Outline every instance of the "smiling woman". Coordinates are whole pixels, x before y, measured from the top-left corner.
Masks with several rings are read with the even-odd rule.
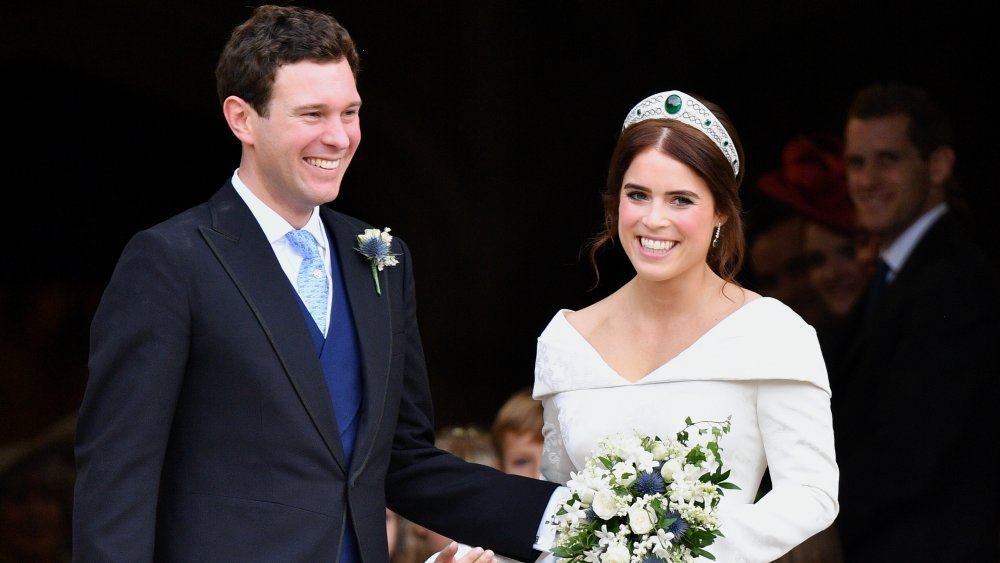
[[[559,310],[538,339],[533,396],[543,403],[543,477],[563,484],[574,474],[579,476],[600,438],[618,433],[665,437],[675,435],[686,418],[701,421],[732,420],[731,433],[720,438],[719,447],[725,450],[736,490],[729,491],[716,508],[723,535],[711,547],[719,561],[771,562],[832,523],[837,513],[838,468],[835,461],[828,380],[815,330],[785,304],[743,288],[736,281],[745,248],[738,190],[742,177],[743,150],[730,118],[715,104],[681,92],[667,91],[648,97],[631,111],[613,153],[604,198],[604,229],[591,245],[591,259],[617,237],[636,275],[606,298],[578,311]],[[604,538],[642,561],[648,554],[663,558],[663,546],[629,543],[625,534],[610,534]],[[758,502],[755,496],[767,466],[773,469],[773,488]]]

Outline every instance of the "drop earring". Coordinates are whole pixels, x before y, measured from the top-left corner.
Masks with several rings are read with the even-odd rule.
[[[721,222],[717,223],[715,231],[714,236],[711,243],[712,248],[716,248],[718,245],[720,235],[721,227]]]

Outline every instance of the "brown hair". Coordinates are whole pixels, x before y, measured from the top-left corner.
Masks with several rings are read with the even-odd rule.
[[[435,443],[436,447],[449,452],[466,461],[490,466],[495,468],[499,467],[496,451],[493,447],[488,434],[478,426],[474,425],[458,426],[460,425],[445,426],[437,431]]]
[[[494,446],[501,460],[503,456],[503,437],[508,434],[519,434],[532,433],[537,435],[538,441],[542,441],[543,412],[542,403],[532,397],[532,389],[528,387],[519,390],[510,396],[497,412],[491,427],[491,433]]]
[[[230,96],[238,96],[250,104],[259,115],[266,117],[277,71],[280,66],[305,60],[317,62],[334,62],[346,59],[356,79],[360,69],[359,55],[350,34],[330,15],[310,9],[293,6],[262,5],[255,9],[252,16],[234,29],[221,54],[216,67],[217,94],[221,103]]]
[[[646,149],[653,148],[690,166],[708,185],[714,199],[716,210],[727,217],[727,222],[723,225],[717,247],[710,250],[706,261],[727,282],[738,285],[736,278],[744,261],[745,247],[743,212],[738,192],[745,174],[746,160],[740,140],[728,115],[716,104],[697,98],[710,109],[726,129],[739,156],[740,171],[734,176],[732,164],[719,147],[704,133],[690,125],[674,119],[650,119],[632,124],[621,133],[611,157],[606,187],[602,195],[604,214],[604,229],[588,243],[590,259],[596,275],[595,287],[600,279],[596,256],[603,247],[614,244],[618,229],[618,210],[624,176],[635,157]]]

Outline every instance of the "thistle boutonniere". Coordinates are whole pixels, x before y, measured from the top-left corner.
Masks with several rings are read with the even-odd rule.
[[[392,237],[389,233],[391,229],[387,227],[383,230],[375,229],[365,229],[364,233],[358,235],[358,245],[356,249],[369,260],[377,293],[381,295],[378,272],[383,270],[385,266],[393,266],[399,264],[396,258],[399,254],[390,253]]]

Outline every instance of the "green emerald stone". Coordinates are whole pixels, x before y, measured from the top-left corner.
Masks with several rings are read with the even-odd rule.
[[[727,147],[729,146],[729,142],[730,141],[726,140],[724,141],[723,142],[723,146]]]
[[[706,128],[711,126],[712,122],[711,120],[705,120],[704,125]]]
[[[675,94],[668,96],[665,102],[664,108],[668,114],[673,115],[678,113],[682,108],[682,100],[680,96]]]

